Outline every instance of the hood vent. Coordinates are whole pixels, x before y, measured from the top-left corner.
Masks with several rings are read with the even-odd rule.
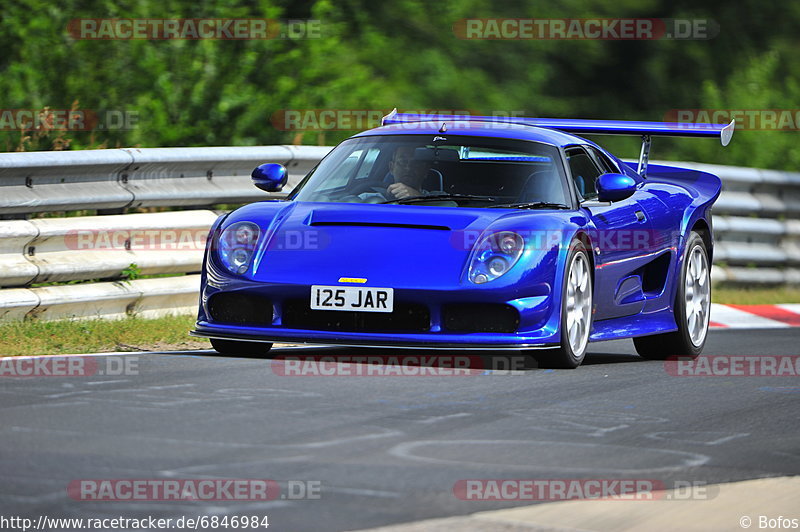
[[[314,226],[356,226],[361,227],[404,228],[417,229],[436,230],[449,231],[451,230],[448,226],[422,224],[404,223],[380,222],[337,221],[314,221],[312,220],[309,225]]]

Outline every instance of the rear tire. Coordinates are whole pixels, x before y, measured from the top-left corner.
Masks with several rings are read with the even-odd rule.
[[[652,360],[664,360],[672,356],[696,358],[702,352],[707,336],[710,313],[711,290],[710,279],[710,269],[706,247],[704,242],[698,233],[692,232],[689,236],[674,305],[674,315],[679,328],[675,332],[635,338],[634,343],[637,352],[641,357]]]
[[[591,330],[593,313],[593,286],[589,254],[584,244],[575,240],[571,245],[567,260],[562,290],[560,327],[561,331],[561,346],[553,351],[548,351],[536,356],[539,367],[546,368],[573,369],[578,367],[584,360]]]
[[[267,356],[273,345],[272,343],[262,342],[253,342],[230,340],[212,338],[210,341],[213,348],[220,354],[229,356],[250,357],[263,357]]]

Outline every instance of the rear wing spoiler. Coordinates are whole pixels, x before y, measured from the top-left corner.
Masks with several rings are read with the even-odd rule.
[[[652,136],[682,137],[719,138],[722,145],[726,146],[730,143],[734,130],[735,124],[733,120],[728,124],[694,123],[674,123],[635,121],[607,120],[567,119],[512,117],[498,117],[467,115],[454,115],[398,113],[396,108],[382,119],[382,125],[419,122],[442,122],[444,131],[448,121],[476,121],[524,125],[558,130],[570,133],[604,135],[639,135],[643,139],[637,172],[645,176]]]

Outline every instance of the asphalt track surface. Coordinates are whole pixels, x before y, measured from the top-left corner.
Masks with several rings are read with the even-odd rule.
[[[585,364],[576,370],[530,369],[514,373],[486,371],[469,376],[418,376],[302,377],[281,375],[285,362],[216,356],[209,352],[133,355],[137,374],[82,377],[3,377],[0,381],[0,442],[0,514],[5,516],[94,517],[171,517],[213,515],[269,515],[270,530],[351,530],[522,505],[532,502],[463,501],[454,496],[453,486],[462,479],[657,479],[669,487],[674,481],[716,483],[800,473],[800,380],[796,377],[680,377],[669,374],[664,363],[637,358],[630,340],[592,344]],[[193,479],[275,479],[285,496],[288,481],[316,481],[321,486],[320,499],[247,502],[83,501],[69,498],[66,486],[77,479]],[[799,355],[800,329],[711,331],[704,355]],[[306,348],[304,354],[350,354],[346,349]],[[298,354],[285,348],[277,354]]]

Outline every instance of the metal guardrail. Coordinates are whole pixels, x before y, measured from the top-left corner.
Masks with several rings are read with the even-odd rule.
[[[265,162],[278,162],[288,166],[291,187],[331,149],[327,147],[270,146],[242,148],[167,148],[0,154],[0,219],[0,267],[0,320],[144,316],[195,312],[205,236],[217,215],[209,209],[140,214],[110,214],[83,217],[15,219],[39,213],[78,210],[121,212],[125,209],[157,206],[186,207],[254,201],[265,198],[265,193],[252,186],[249,175],[254,167]],[[741,284],[800,284],[800,173],[689,163],[662,162],[717,174],[723,179],[723,192],[714,209],[715,253],[714,280]],[[142,274],[185,274],[177,277],[115,281],[132,262]],[[74,285],[34,286],[41,283],[101,279],[104,281]]]
[[[297,182],[329,151],[329,147],[266,146],[258,147],[160,148],[93,150],[66,152],[41,152],[0,154],[0,216],[87,209],[104,211],[140,207],[163,206],[203,206],[221,203],[243,203],[263,198],[263,193],[252,186],[249,178],[254,167],[265,162],[281,163],[288,168],[290,186]]]
[[[28,286],[32,284],[119,277],[121,271],[132,264],[136,264],[141,275],[178,273],[199,271],[208,231],[218,214],[207,210],[193,210],[162,213],[79,217],[71,218],[43,218],[0,222],[0,283],[2,287]],[[3,238],[5,231],[10,236]]]
[[[800,172],[790,172],[689,162],[653,161],[654,163],[678,166],[708,172],[719,176],[723,182],[722,194],[714,206],[714,231],[716,241],[712,277],[715,282],[724,282],[743,286],[758,285],[800,284]]]
[[[0,320],[84,318],[119,318],[132,315],[149,317],[175,313],[193,313],[196,309],[199,286],[199,275],[49,286],[34,286],[41,283],[120,278],[123,270],[135,263],[139,274],[184,274],[200,271],[205,238],[217,214],[209,210],[143,214],[112,214],[139,207],[188,207],[262,200],[266,194],[252,186],[250,175],[255,166],[269,161],[283,164],[289,170],[289,188],[293,186],[332,148],[326,147],[267,146],[256,147],[165,148],[92,150],[69,152],[0,153],[0,263]],[[26,219],[32,214],[95,209],[101,216]]]
[[[122,282],[107,282],[73,285],[65,285],[30,288],[16,288],[0,290],[0,321],[19,321],[25,319],[40,319],[44,320],[93,318],[118,319],[133,316],[148,318],[174,314],[191,314],[197,311],[200,275],[185,275],[187,276],[144,279]]]
[[[715,205],[714,212],[769,218],[798,217],[800,213],[800,173],[730,166],[715,165],[687,162],[666,162],[663,164],[671,164],[712,173],[721,177],[723,181],[723,193]]]

